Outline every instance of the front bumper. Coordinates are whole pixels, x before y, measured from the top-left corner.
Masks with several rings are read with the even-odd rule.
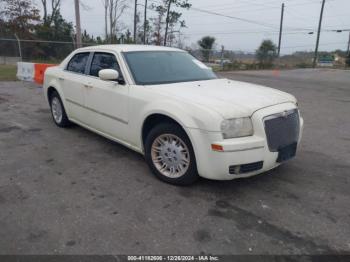
[[[295,104],[291,103],[286,103],[269,107],[257,111],[253,114],[252,119],[254,130],[254,135],[247,137],[228,139],[223,139],[221,132],[209,132],[197,129],[187,129],[194,148],[196,159],[198,172],[200,176],[210,179],[221,180],[229,180],[244,177],[250,177],[277,167],[280,163],[276,162],[279,153],[270,151],[267,142],[263,121],[264,117],[295,108]],[[234,174],[230,174],[230,167],[244,165],[258,162],[263,162],[262,168],[256,171]],[[211,150],[211,144],[221,145],[224,150],[221,152]],[[303,126],[303,119],[300,117],[300,132],[298,145],[300,142]]]

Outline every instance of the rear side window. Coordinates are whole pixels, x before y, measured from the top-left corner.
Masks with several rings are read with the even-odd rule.
[[[67,67],[67,70],[70,71],[78,73],[84,74],[85,72],[86,65],[89,57],[89,53],[78,53],[71,59]]]
[[[98,77],[98,72],[103,69],[114,69],[118,71],[121,74],[118,63],[116,59],[115,55],[107,53],[95,53],[93,58],[90,70],[90,75]]]

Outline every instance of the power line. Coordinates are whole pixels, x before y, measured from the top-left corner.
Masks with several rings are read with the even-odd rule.
[[[238,17],[234,16],[228,15],[223,14],[211,11],[198,8],[192,7],[191,6],[191,10],[193,10],[199,12],[210,14],[214,15],[228,18],[253,24],[262,26],[276,29],[276,26],[262,22],[252,20]]]
[[[274,25],[258,21],[256,21],[239,17],[223,14],[212,11],[194,7],[190,7],[189,11],[193,10],[198,12],[205,13],[218,16],[224,17],[232,19],[249,23],[253,24],[267,27],[272,28],[276,28],[276,26]],[[162,4],[158,2],[153,0],[152,0],[153,3]]]

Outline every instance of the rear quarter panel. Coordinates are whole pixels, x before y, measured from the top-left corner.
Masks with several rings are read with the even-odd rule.
[[[43,89],[45,98],[49,103],[48,96],[48,89],[51,87],[55,88],[56,90],[59,94],[61,98],[63,103],[65,103],[64,98],[63,88],[61,83],[59,81],[59,77],[61,76],[62,72],[62,68],[59,66],[49,67],[45,72],[44,77]]]

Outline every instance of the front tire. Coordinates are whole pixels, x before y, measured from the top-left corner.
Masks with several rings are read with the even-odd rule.
[[[49,98],[50,98],[50,103],[51,113],[54,121],[57,126],[62,127],[67,127],[71,126],[71,123],[68,118],[61,99],[57,91],[53,91]]]
[[[146,161],[152,171],[160,180],[177,185],[188,185],[194,183],[198,178],[195,156],[191,143],[187,135],[179,125],[171,123],[164,123],[153,128],[148,135],[145,142],[145,155]]]

